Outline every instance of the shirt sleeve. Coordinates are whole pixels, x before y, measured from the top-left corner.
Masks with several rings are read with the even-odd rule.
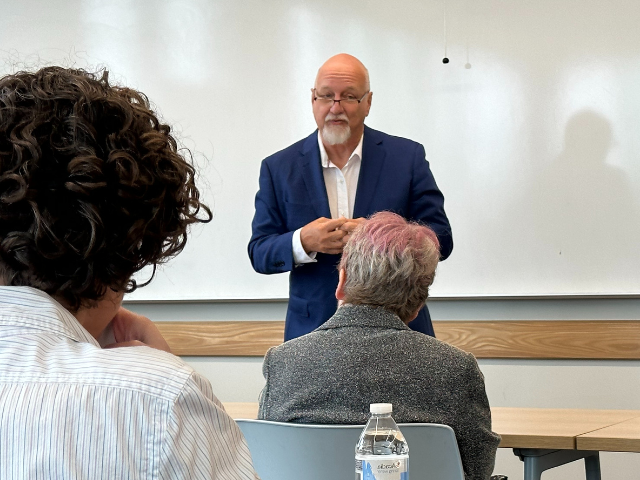
[[[228,480],[260,480],[254,470],[249,450],[245,440],[237,425],[226,412],[218,399],[214,396],[209,382],[198,374],[194,372],[186,383],[180,395],[169,412],[167,432],[161,444],[160,479],[165,480],[180,478],[209,480],[213,479]]]
[[[294,260],[296,266],[301,264],[317,262],[316,258],[317,252],[312,252],[308,254],[306,252],[302,245],[300,236],[301,234],[301,228],[294,231],[292,238],[292,248]]]

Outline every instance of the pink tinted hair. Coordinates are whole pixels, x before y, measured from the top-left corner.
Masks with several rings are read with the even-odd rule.
[[[439,243],[437,237],[433,231],[429,228],[414,222],[408,222],[400,216],[391,212],[378,212],[370,218],[361,232],[368,243],[375,249],[382,252],[386,252],[389,255],[399,255],[408,248],[420,249],[423,245],[429,241],[434,243],[439,250]]]
[[[429,227],[413,222],[409,222],[400,216],[390,212],[378,212],[354,231],[344,250],[340,265],[345,271],[347,276],[344,290],[346,303],[357,304],[365,304],[383,307],[395,313],[404,321],[409,321],[427,299],[429,288],[433,281],[439,257],[439,243],[435,234]]]

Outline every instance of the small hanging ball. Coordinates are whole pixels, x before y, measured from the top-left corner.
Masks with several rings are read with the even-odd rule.
[[[444,57],[442,61],[443,64],[448,64],[449,62],[449,58],[445,57]]]

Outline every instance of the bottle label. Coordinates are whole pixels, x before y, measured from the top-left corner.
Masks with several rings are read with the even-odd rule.
[[[356,455],[356,480],[409,480],[409,462],[408,455]]]

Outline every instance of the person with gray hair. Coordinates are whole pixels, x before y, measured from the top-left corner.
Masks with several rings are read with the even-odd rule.
[[[334,316],[314,331],[270,349],[265,356],[263,371],[266,383],[260,397],[259,418],[274,421],[327,424],[366,424],[370,403],[393,403],[395,421],[405,423],[439,423],[451,426],[455,431],[466,479],[490,479],[500,438],[491,428],[491,415],[482,375],[474,356],[435,338],[410,330],[407,325],[418,313],[426,301],[440,255],[437,237],[429,227],[408,221],[393,213],[380,211],[355,229],[346,243],[339,267],[339,283],[336,291],[339,307]]]

